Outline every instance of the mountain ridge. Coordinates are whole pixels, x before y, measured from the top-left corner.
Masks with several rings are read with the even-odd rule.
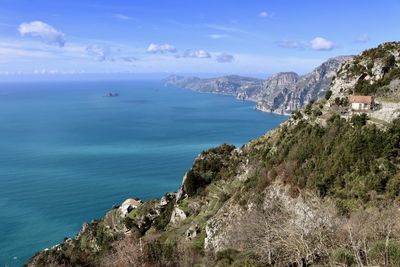
[[[164,80],[165,86],[175,86],[199,92],[211,93],[235,96],[237,99],[256,102],[256,108],[262,111],[289,115],[293,112],[304,106],[311,101],[322,97],[328,89],[333,78],[342,63],[352,58],[352,56],[340,56],[329,59],[309,73],[304,75],[299,75],[294,72],[281,72],[272,75],[265,80],[235,75],[231,75],[214,78],[203,79],[196,77],[188,77],[172,75]]]

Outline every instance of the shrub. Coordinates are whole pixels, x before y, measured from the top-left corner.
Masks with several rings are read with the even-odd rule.
[[[164,230],[165,228],[168,224],[171,218],[172,212],[174,208],[175,201],[171,201],[162,209],[160,214],[154,222],[154,225],[157,230]]]
[[[359,115],[357,114],[353,115],[350,120],[353,125],[357,127],[363,126],[366,125],[368,118],[367,114],[365,113],[363,113]]]
[[[389,180],[388,184],[387,182],[386,190],[387,194],[389,197],[390,198],[394,198],[400,195],[400,176],[397,176]]]
[[[209,184],[214,180],[227,179],[235,174],[235,169],[237,165],[231,157],[231,153],[236,147],[232,145],[224,144],[223,145],[203,152],[193,165],[192,169],[188,172],[185,181],[183,185],[185,192],[190,196],[198,194]]]
[[[330,90],[328,90],[325,95],[325,99],[328,100],[329,100],[332,95],[332,91]]]
[[[370,248],[369,253],[370,261],[375,264],[384,266],[385,262],[385,247],[386,245],[384,240],[380,240],[373,243]],[[400,242],[398,241],[391,241],[389,242],[388,251],[388,261],[390,266],[400,266]]]
[[[169,263],[177,262],[179,258],[179,253],[178,255],[177,247],[175,243],[162,243],[158,240],[155,240],[145,244],[144,249],[146,257],[150,262],[155,263],[159,266],[165,266]]]
[[[234,262],[237,257],[239,253],[240,252],[234,249],[229,249],[231,248],[227,249],[217,252],[216,256],[218,261],[223,261],[228,263],[231,264]]]
[[[322,111],[319,109],[314,109],[313,111],[313,115],[317,117],[322,115]]]
[[[308,103],[305,108],[304,111],[305,114],[310,115],[312,114],[312,103]]]
[[[292,116],[294,120],[298,120],[303,118],[303,116],[301,112],[299,111],[295,111]]]
[[[345,248],[338,248],[333,252],[331,257],[334,262],[337,263],[338,263],[342,266],[353,266],[354,263],[355,265],[355,261],[353,253],[349,250]]]

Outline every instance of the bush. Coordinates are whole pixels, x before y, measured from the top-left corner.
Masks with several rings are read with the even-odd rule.
[[[198,194],[209,184],[214,180],[225,179],[229,178],[235,174],[235,169],[237,165],[231,157],[231,153],[236,147],[232,145],[224,144],[220,146],[203,152],[193,165],[192,169],[187,173],[186,178],[183,185],[185,192],[190,196]]]
[[[383,266],[385,262],[385,242],[386,241],[382,240],[381,241],[377,241],[372,244],[370,249],[369,252],[369,257],[371,262],[378,265],[382,265]],[[391,241],[389,242],[388,251],[388,259],[390,266],[400,266],[400,242],[398,241]]]
[[[338,248],[333,252],[331,257],[332,259],[335,263],[338,263],[342,266],[353,266],[355,263],[354,255],[353,255],[352,251],[349,250],[345,248]]]
[[[310,115],[312,114],[312,103],[308,103],[305,108],[304,111],[305,114]]]
[[[390,198],[394,198],[400,195],[400,176],[397,176],[393,178],[387,183],[386,190],[387,194],[389,197]]]
[[[162,210],[160,214],[154,222],[154,225],[156,229],[160,231],[165,229],[165,228],[168,224],[169,223],[171,218],[172,212],[174,208],[175,201],[170,201]]]
[[[321,116],[322,115],[322,111],[319,109],[314,109],[313,111],[313,115],[316,117]]]
[[[325,95],[325,99],[328,100],[329,100],[332,95],[332,91],[330,90],[328,90]]]
[[[220,261],[226,262],[230,264],[232,264],[235,260],[237,257],[239,253],[240,252],[234,249],[227,249],[217,252],[216,257],[217,255],[217,260]]]
[[[303,116],[301,112],[299,111],[295,111],[292,116],[294,120],[298,120],[303,118]]]
[[[357,127],[360,127],[366,125],[368,118],[367,114],[365,113],[363,113],[359,115],[357,114],[353,115],[350,120],[353,125]]]
[[[356,84],[354,88],[354,93],[362,95],[370,95],[376,93],[376,86],[369,83],[369,81],[365,80],[359,80]]]
[[[177,248],[176,244],[174,243],[162,243],[158,240],[155,240],[148,243],[144,246],[145,255],[148,260],[149,261],[157,264],[157,266],[165,266],[169,263],[177,262],[179,258],[179,254],[176,248]]]

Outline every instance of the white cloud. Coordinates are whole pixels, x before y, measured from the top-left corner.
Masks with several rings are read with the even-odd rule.
[[[310,41],[311,47],[314,50],[321,51],[332,50],[334,47],[334,43],[331,41],[321,37],[317,37]]]
[[[210,53],[209,53],[204,50],[196,50],[194,51],[190,50],[186,50],[184,54],[183,53],[183,57],[188,58],[211,58],[211,57]]]
[[[259,13],[259,16],[265,18],[270,16],[270,14],[268,12],[264,11],[263,11]]]
[[[277,42],[278,46],[284,48],[293,49],[304,48],[304,44],[302,42],[296,41],[287,40],[284,40]]]
[[[226,38],[229,36],[225,34],[210,34],[208,37],[212,39],[221,39]]]
[[[109,47],[105,46],[97,45],[90,45],[86,47],[86,52],[91,56],[93,56],[96,61],[114,61],[114,60],[111,56],[111,52]]]
[[[129,16],[122,14],[114,14],[114,18],[121,20],[132,20],[133,18]]]
[[[211,29],[225,32],[238,33],[249,33],[239,28],[229,26],[225,25],[213,24],[205,24],[204,26]]]
[[[65,45],[65,41],[64,34],[48,24],[40,21],[34,21],[27,23],[23,23],[19,26],[18,30],[19,32],[22,36],[29,35],[35,37],[39,37],[45,42],[52,45],[56,45],[60,47],[62,47]]]
[[[147,51],[149,53],[154,53],[152,54],[158,53],[162,53],[167,52],[174,53],[177,51],[175,47],[169,44],[158,44],[152,43],[148,46]]]
[[[216,56],[216,58],[217,62],[222,63],[229,63],[234,61],[234,56],[226,53],[221,53],[221,54]]]
[[[363,33],[365,34],[361,34],[360,37],[359,35],[355,41],[357,43],[366,43],[370,41],[370,37],[367,33]]]

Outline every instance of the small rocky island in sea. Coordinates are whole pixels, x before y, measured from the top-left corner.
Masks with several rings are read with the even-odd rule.
[[[120,95],[117,93],[110,92],[105,95],[103,96],[106,97],[117,97]]]

